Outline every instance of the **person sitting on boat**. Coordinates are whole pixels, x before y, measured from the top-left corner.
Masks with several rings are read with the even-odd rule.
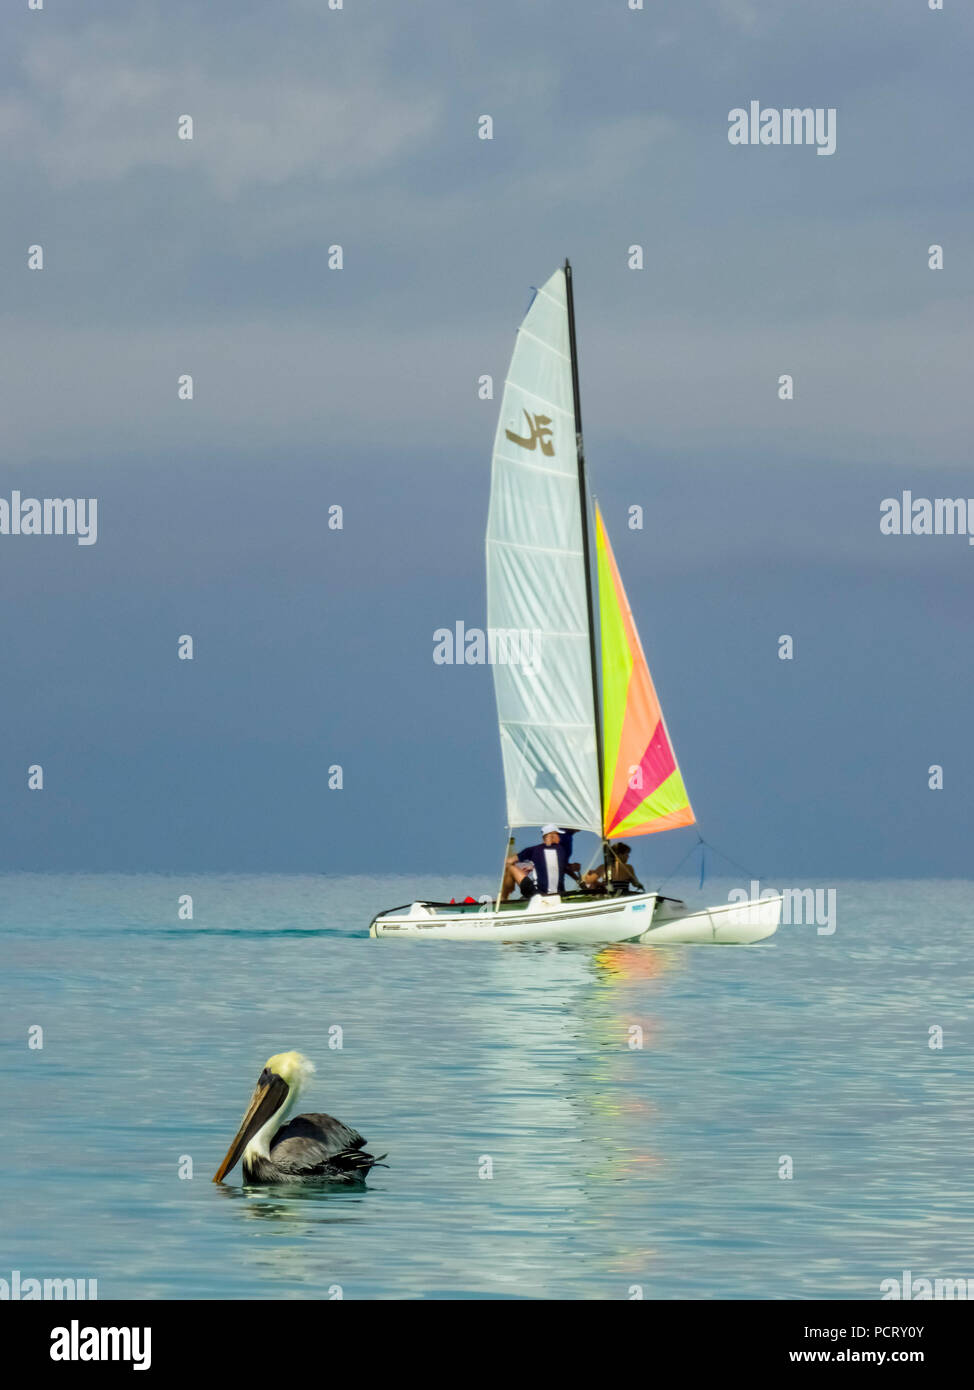
[[[536,890],[533,882],[534,866],[532,861],[522,858],[520,852],[515,852],[505,858],[505,866],[500,895],[500,902],[507,902],[514,887],[520,885],[522,897],[527,898]]]
[[[530,897],[539,892],[545,895],[563,894],[565,873],[577,878],[579,865],[569,862],[574,831],[568,831],[563,839],[561,828],[550,823],[542,827],[542,843],[520,851],[507,859],[500,901],[506,901],[512,887],[519,883],[523,897]]]
[[[610,870],[610,892],[628,892],[631,885],[638,893],[646,891],[636,876],[634,869],[629,863],[631,848],[628,844],[621,843],[608,847],[607,854]],[[597,890],[605,878],[605,866],[601,865],[583,875],[582,886],[591,891]]]

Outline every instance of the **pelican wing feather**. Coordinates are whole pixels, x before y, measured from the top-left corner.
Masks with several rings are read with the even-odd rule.
[[[330,1115],[320,1113],[299,1115],[278,1130],[273,1139],[270,1150],[270,1161],[283,1172],[308,1173],[328,1166],[353,1169],[363,1166],[360,1161],[367,1156],[359,1154],[366,1141],[361,1135]],[[372,1158],[368,1155],[368,1165],[371,1166]]]

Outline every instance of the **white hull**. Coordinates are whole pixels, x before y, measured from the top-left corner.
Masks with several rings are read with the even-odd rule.
[[[780,923],[783,898],[779,895],[771,898],[750,900],[744,903],[726,904],[694,911],[681,904],[673,904],[669,899],[659,903],[649,930],[640,937],[641,941],[662,943],[751,944],[773,935]]]
[[[417,941],[550,942],[598,945],[632,941],[654,943],[749,944],[773,935],[780,921],[782,897],[690,911],[684,905],[651,893],[585,901],[563,901],[560,897],[535,895],[526,906],[512,905],[497,912],[490,903],[471,911],[420,902],[377,916],[370,925],[371,937]]]

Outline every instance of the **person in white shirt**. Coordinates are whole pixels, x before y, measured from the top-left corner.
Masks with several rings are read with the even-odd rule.
[[[542,827],[542,843],[521,851],[507,859],[500,900],[505,902],[514,884],[520,884],[522,895],[528,898],[537,892],[547,895],[562,894],[565,889],[565,873],[577,878],[579,866],[569,862],[572,845],[571,831],[564,838],[558,825],[549,824]],[[533,873],[535,883],[530,882]]]

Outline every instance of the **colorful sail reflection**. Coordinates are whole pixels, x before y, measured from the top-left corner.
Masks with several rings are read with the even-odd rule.
[[[667,731],[660,706],[600,512],[596,506],[596,539],[601,638],[604,763],[604,834],[609,839],[663,831],[693,824],[695,819]]]

